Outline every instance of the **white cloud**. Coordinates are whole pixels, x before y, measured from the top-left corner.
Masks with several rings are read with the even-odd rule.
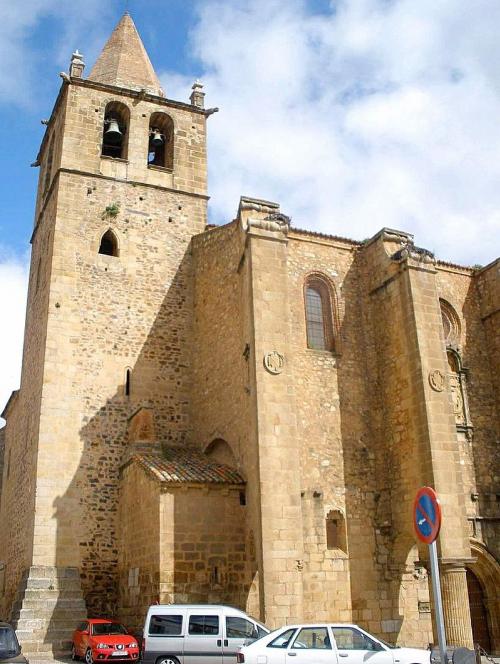
[[[104,3],[100,0],[86,0],[85,5],[64,0],[25,0],[21,5],[11,0],[3,0],[0,4],[0,103],[5,102],[31,106],[44,98],[44,77],[40,77],[40,70],[46,72],[48,65],[53,64],[55,77],[58,72],[56,66],[67,71],[72,50],[85,44],[86,55],[90,56],[87,61],[92,61],[105,36],[102,32],[102,26],[107,26],[113,3]],[[52,20],[57,22],[58,27],[57,42],[48,41],[48,35],[45,35],[45,43],[38,48],[34,47],[33,36],[43,20]]]
[[[199,22],[192,34],[192,46],[202,63],[208,103],[222,110],[209,120],[209,165],[212,220],[222,223],[233,217],[241,193],[278,200],[297,226],[363,239],[386,225],[415,233],[417,243],[437,252],[440,258],[467,264],[488,262],[495,257],[494,239],[500,232],[500,43],[497,38],[500,10],[498,0],[441,0],[340,0],[332,3],[330,14],[311,14],[311,2],[267,0],[204,0],[199,3]],[[169,97],[186,99],[191,81],[164,73],[165,86]]]
[[[28,273],[28,259],[22,259],[4,254],[0,248],[0,305],[2,313],[0,331],[0,413],[3,409],[12,391],[19,388],[21,367],[25,314]],[[0,417],[0,426],[5,422]]]

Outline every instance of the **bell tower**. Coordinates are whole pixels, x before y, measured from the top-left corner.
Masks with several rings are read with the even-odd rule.
[[[88,615],[114,615],[117,609],[117,552],[120,535],[117,519],[119,471],[126,452],[128,419],[143,406],[153,410],[158,438],[172,447],[189,444],[191,437],[190,409],[192,309],[191,237],[203,231],[206,224],[206,116],[202,86],[195,82],[189,104],[167,99],[130,15],[124,14],[86,79],[84,57],[76,50],[63,80],[35,165],[41,166],[36,206],[21,387],[6,406],[6,456],[12,465],[1,503],[1,520],[11,529],[0,545],[0,559],[5,560],[5,591],[0,600],[3,613],[12,615],[28,653],[37,645],[53,652],[64,651],[76,621]],[[33,588],[45,602],[43,610],[33,604]],[[20,503],[14,487],[26,486]]]

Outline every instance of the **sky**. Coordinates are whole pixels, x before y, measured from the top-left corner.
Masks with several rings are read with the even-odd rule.
[[[0,328],[0,410],[19,383],[29,254],[38,169],[29,167],[36,157],[44,128],[40,121],[49,116],[61,82],[59,72],[68,70],[71,53],[77,48],[84,54],[88,71],[125,9],[129,9],[169,98],[187,101],[193,81],[199,77],[205,85],[207,106],[219,106],[220,112],[209,119],[209,216],[211,223],[225,223],[234,217],[241,194],[277,201],[294,226],[364,240],[385,226],[414,233],[416,244],[435,252],[440,259],[467,265],[485,265],[498,257],[500,229],[500,5],[498,0],[284,0],[85,0],[84,5],[63,0],[0,0]]]

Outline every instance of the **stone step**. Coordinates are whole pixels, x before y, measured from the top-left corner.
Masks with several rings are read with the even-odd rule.
[[[71,648],[71,634],[66,629],[58,630],[51,630],[47,634],[45,628],[32,630],[28,628],[29,629],[16,630],[16,633],[24,651],[28,646],[33,647],[32,644],[36,644],[38,650],[51,650],[55,644],[62,644],[70,650]]]
[[[70,590],[81,591],[81,584],[79,579],[67,578],[63,578],[59,579],[55,578],[35,578],[29,577],[19,589],[20,594],[25,589],[31,589],[36,590],[40,589],[55,590]]]
[[[71,649],[71,638],[76,626],[86,618],[87,612],[82,592],[78,569],[72,568],[38,567],[33,565],[26,573],[18,588],[12,614],[12,620],[25,655],[30,661],[54,661],[55,656],[69,657]]]
[[[39,616],[29,619],[25,619],[21,621],[18,621],[16,631],[32,631],[39,630],[43,637],[47,632],[47,627],[49,630],[48,634],[50,635],[51,631],[56,630],[65,630],[66,638],[71,638],[72,634],[79,622],[83,620],[76,621],[71,618],[67,619],[61,619],[53,621],[52,620],[48,622],[45,618]]]
[[[41,590],[26,590],[22,593],[17,593],[14,601],[14,605],[23,604],[28,604],[33,601],[40,601],[55,602],[59,600],[65,600],[80,601],[82,598],[82,594],[80,590],[61,590],[55,593],[51,591]]]
[[[28,652],[28,651],[22,653],[26,658],[30,664],[34,664],[40,661],[47,662],[64,661],[71,662],[71,654],[68,650],[64,649],[60,650],[51,650],[46,651],[36,651],[32,650]]]
[[[44,609],[53,611],[72,610],[86,611],[85,601],[81,597],[65,598],[58,597],[42,598],[34,598],[33,596],[29,596],[21,600],[17,600],[12,607],[12,614],[23,609]]]
[[[52,651],[48,652],[30,652],[22,653],[28,660],[30,664],[38,664],[39,662],[43,662],[43,664],[50,662],[55,662],[58,655]],[[62,654],[63,658],[65,654]]]
[[[36,579],[36,578],[41,579],[47,578],[52,579],[75,579],[79,581],[80,577],[78,568],[74,567],[57,568],[41,566],[31,566],[23,575],[23,579],[31,578]]]
[[[49,636],[55,631],[64,633],[66,639],[71,639],[74,631],[81,620],[77,621],[70,619],[66,620],[62,619],[57,621],[49,621],[42,617],[37,617],[27,620],[19,621],[15,627],[17,632],[30,632],[37,631],[37,638],[44,638],[48,633],[47,640],[50,640]]]

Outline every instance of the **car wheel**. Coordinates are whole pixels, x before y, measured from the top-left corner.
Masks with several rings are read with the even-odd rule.
[[[179,664],[179,662],[175,657],[167,656],[168,657],[161,658],[157,660],[156,664]]]
[[[75,645],[73,642],[71,652],[71,657],[72,661],[77,661],[79,658],[76,651]]]
[[[93,656],[92,655],[92,650],[89,648],[88,648],[85,654],[85,660],[86,664],[94,664]]]

